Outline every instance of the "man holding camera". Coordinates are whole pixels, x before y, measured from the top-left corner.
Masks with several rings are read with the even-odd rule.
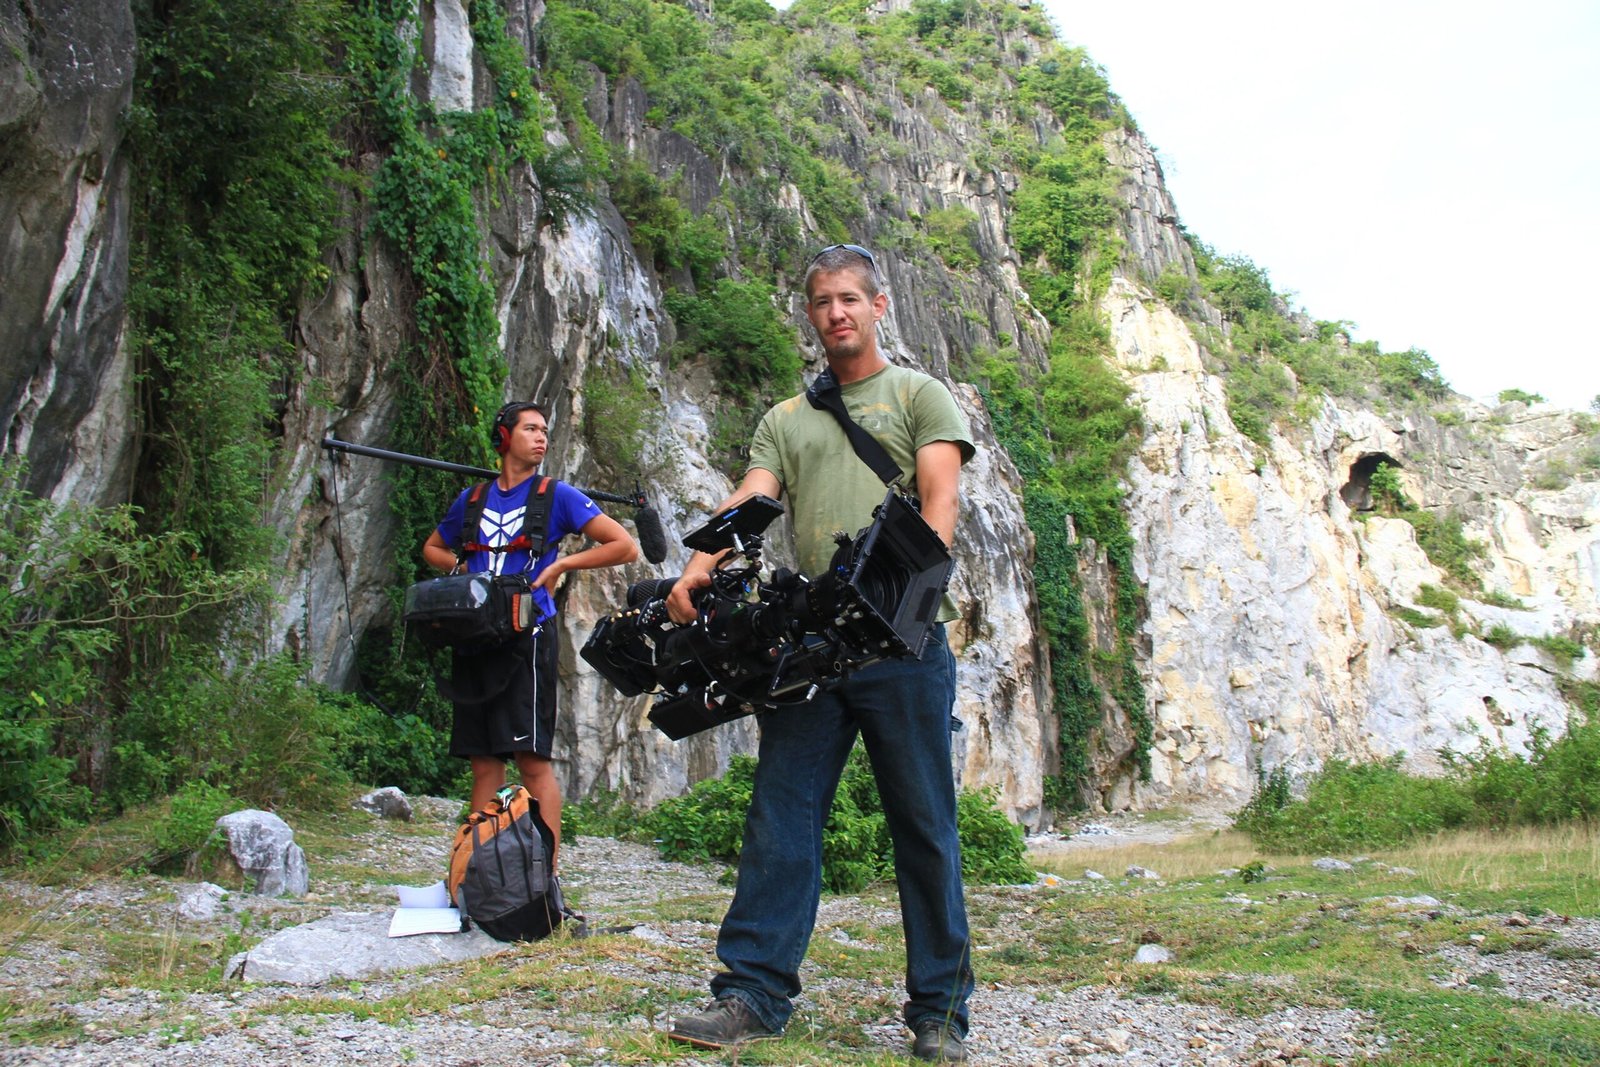
[[[482,811],[505,784],[505,762],[513,759],[559,849],[562,796],[551,763],[557,684],[557,647],[553,593],[561,576],[570,571],[620,565],[638,559],[639,548],[620,523],[601,512],[588,496],[565,483],[537,475],[548,445],[547,417],[534,403],[512,402],[500,409],[490,433],[500,460],[500,474],[494,481],[462,491],[422,549],[425,562],[443,573],[529,574],[538,623],[530,637],[478,654],[455,650],[452,671],[454,712],[449,753],[469,759],[473,776],[471,811]],[[559,556],[560,540],[576,532],[596,543],[575,553]]]
[[[913,1056],[936,1062],[963,1062],[973,979],[961,872],[950,742],[956,673],[942,623],[955,615],[948,598],[919,658],[881,660],[817,694],[808,705],[761,714],[758,762],[734,898],[718,934],[718,956],[725,969],[710,984],[715,1000],[707,1011],[674,1020],[671,1039],[714,1049],[781,1034],[800,989],[799,968],[813,930],[821,888],[822,833],[844,765],[858,735],[865,743],[892,839],[907,955],[905,1021],[914,1034]],[[877,325],[889,306],[873,255],[858,245],[833,245],[815,255],[805,275],[806,312],[822,343],[829,368],[812,389],[769,409],[755,432],[747,474],[719,512],[755,493],[788,500],[800,569],[811,576],[827,571],[839,531],[850,533],[870,524],[885,489],[827,406],[825,392],[836,389],[850,418],[880,444],[908,476],[926,522],[950,546],[957,518],[959,468],[974,452],[966,424],[946,386],[925,374],[891,365],[878,348]],[[667,599],[669,616],[680,624],[695,620],[694,592],[708,585],[716,557],[697,552]]]

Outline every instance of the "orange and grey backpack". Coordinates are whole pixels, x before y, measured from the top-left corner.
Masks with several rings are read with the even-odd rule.
[[[554,836],[539,814],[537,803],[521,785],[504,787],[484,809],[472,813],[458,831],[451,851],[447,887],[452,902],[466,919],[500,941],[524,941],[545,938],[566,920],[574,920],[582,931],[583,917],[566,908],[553,868]]]

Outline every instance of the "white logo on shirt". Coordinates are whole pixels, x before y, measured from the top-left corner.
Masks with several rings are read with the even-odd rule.
[[[526,505],[503,513],[492,511],[486,508],[480,522],[480,540],[485,546],[498,547],[507,544],[520,534]],[[488,572],[501,575],[507,553],[490,552]]]

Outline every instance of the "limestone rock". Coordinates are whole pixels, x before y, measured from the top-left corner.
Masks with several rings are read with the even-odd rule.
[[[402,790],[396,787],[390,786],[371,791],[363,795],[355,802],[355,806],[383,818],[392,818],[407,822],[411,821],[413,814],[412,806]]]
[[[507,950],[507,946],[478,930],[453,934],[422,934],[397,938],[387,937],[392,914],[340,912],[274,933],[249,950],[231,957],[225,970],[227,977],[254,982],[273,982],[297,985],[318,985],[334,979],[358,979],[394,971],[477,958]]]
[[[226,839],[230,856],[245,875],[254,894],[272,897],[284,896],[301,897],[307,892],[309,880],[304,852],[294,841],[294,832],[277,814],[253,809],[247,809],[221,817],[217,822],[217,829]]]

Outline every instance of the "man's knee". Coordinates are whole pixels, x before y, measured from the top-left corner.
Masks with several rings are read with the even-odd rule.
[[[554,780],[553,766],[550,760],[535,753],[520,752],[515,754],[517,766],[526,786],[531,787],[535,781]]]

